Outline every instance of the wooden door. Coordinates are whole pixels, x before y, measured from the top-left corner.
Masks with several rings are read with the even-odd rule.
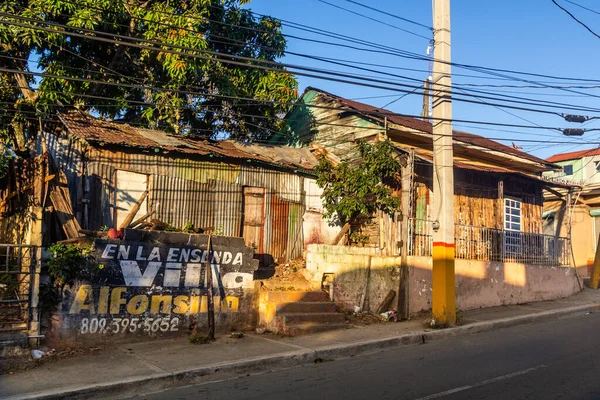
[[[141,197],[148,187],[148,175],[126,171],[117,170],[116,174],[115,195],[115,228],[119,226],[125,219],[134,205]],[[146,198],[137,213],[138,217],[147,214],[148,207]]]
[[[264,220],[265,191],[263,188],[249,187],[243,187],[243,212],[242,235],[245,241],[245,245],[254,249],[255,254],[263,254]]]

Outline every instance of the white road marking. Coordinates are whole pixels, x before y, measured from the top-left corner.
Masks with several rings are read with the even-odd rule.
[[[546,367],[546,365],[540,365],[535,367],[511,373],[475,383],[471,385],[467,385],[434,394],[416,399],[417,400],[429,400],[438,398],[450,395],[456,393],[472,389],[478,387],[508,379],[518,376],[526,374],[534,371]]]

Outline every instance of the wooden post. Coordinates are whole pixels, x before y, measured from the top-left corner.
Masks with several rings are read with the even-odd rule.
[[[211,237],[210,233],[208,237],[207,254],[206,276],[207,288],[207,303],[208,325],[209,334],[208,335],[210,340],[214,340],[215,336],[214,308],[213,288],[212,277],[212,272],[211,259],[212,255],[211,248]]]
[[[348,223],[346,223],[342,228],[341,230],[336,236],[332,242],[332,245],[338,245],[339,242],[349,230],[351,225]]]
[[[123,229],[128,227],[139,210],[142,204],[146,198],[149,192],[150,191],[146,190],[134,205],[124,220],[119,226],[118,229]]]

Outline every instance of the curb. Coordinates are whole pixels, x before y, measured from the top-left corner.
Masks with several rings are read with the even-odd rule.
[[[568,316],[600,311],[600,304],[588,304],[532,314],[473,323],[468,325],[433,331],[422,331],[389,338],[320,347],[246,359],[235,362],[225,362],[202,367],[188,369],[172,373],[166,372],[99,384],[78,386],[8,397],[5,400],[28,400],[32,399],[47,400],[70,398],[77,399],[126,397],[197,383],[203,377],[219,374],[248,374],[273,369],[282,369],[326,360],[341,359],[390,348],[465,335],[537,322],[543,322]]]

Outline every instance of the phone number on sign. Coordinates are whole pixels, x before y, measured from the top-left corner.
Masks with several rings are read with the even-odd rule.
[[[106,334],[110,333],[115,334],[128,332],[133,333],[140,331],[148,333],[165,332],[173,332],[178,331],[179,323],[179,318],[176,317],[172,318],[114,318],[110,319],[102,318],[85,318],[81,319],[80,334],[93,334],[97,333]]]

